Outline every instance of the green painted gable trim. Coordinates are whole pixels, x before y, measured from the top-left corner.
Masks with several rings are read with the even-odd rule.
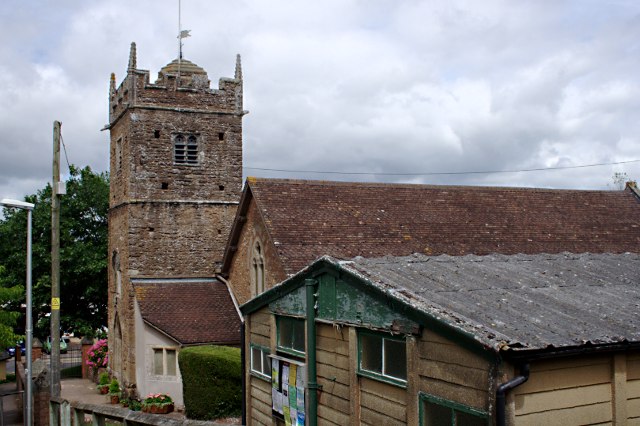
[[[426,328],[491,361],[498,362],[500,358],[494,349],[485,345],[467,332],[444,322],[432,315],[406,303],[385,292],[361,276],[357,276],[342,268],[339,262],[329,257],[322,257],[294,276],[244,304],[239,308],[244,315],[248,315],[268,305],[270,311],[279,315],[304,316],[306,311],[304,280],[311,277],[318,281],[318,289],[316,294],[318,319],[361,327],[365,327],[403,334],[419,334],[421,328]]]

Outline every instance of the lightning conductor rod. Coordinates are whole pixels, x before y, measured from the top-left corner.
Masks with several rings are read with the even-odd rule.
[[[179,47],[178,66],[178,82],[180,79],[181,66],[182,54],[182,40],[181,19],[181,0],[178,0],[179,3],[178,24],[179,29],[178,34]]]

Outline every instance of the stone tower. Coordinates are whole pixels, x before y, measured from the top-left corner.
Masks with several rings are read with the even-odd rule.
[[[176,59],[161,69],[155,82],[150,82],[149,71],[136,68],[136,45],[132,43],[126,77],[118,88],[112,73],[109,92],[110,170],[109,249],[109,327],[110,367],[123,385],[131,387],[136,382],[135,335],[135,300],[132,279],[175,279],[213,277],[218,269],[240,196],[242,183],[242,140],[243,88],[240,56],[236,59],[235,78],[220,78],[218,89],[211,89],[206,71],[188,60]]]

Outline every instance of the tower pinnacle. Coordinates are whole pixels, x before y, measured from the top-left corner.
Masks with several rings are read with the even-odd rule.
[[[234,76],[236,80],[242,80],[241,58],[240,54],[237,54],[236,59],[235,76]]]
[[[136,43],[132,41],[131,45],[129,58],[128,69],[130,71],[134,70],[137,66],[136,49]]]

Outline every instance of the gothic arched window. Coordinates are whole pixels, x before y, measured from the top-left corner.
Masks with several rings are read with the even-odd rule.
[[[253,297],[258,295],[265,291],[265,275],[264,258],[261,245],[259,241],[256,241],[253,247],[251,261],[251,279],[252,285],[251,292]]]

